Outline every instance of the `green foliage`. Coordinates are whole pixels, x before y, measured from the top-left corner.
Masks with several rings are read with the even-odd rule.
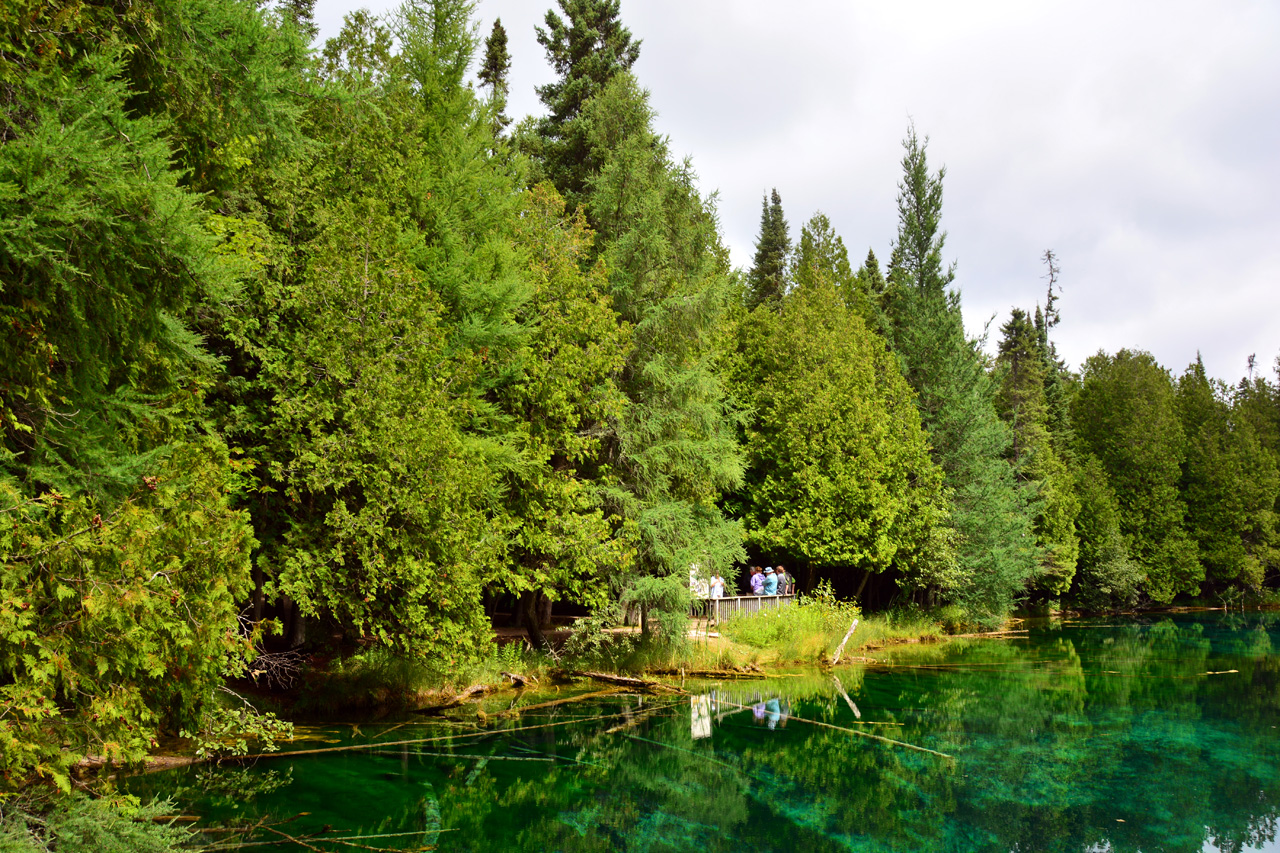
[[[234,468],[216,442],[179,446],[158,459],[132,495],[113,505],[53,492],[27,499],[12,479],[0,480],[0,738],[6,787],[19,784],[32,772],[64,782],[69,765],[89,753],[121,765],[142,759],[160,732],[198,724],[223,676],[240,672],[252,648],[238,630],[236,603],[248,592],[248,551],[253,539],[244,514],[229,507]]]
[[[1236,417],[1228,400],[1228,389],[1220,383],[1210,383],[1198,358],[1179,379],[1177,394],[1178,411],[1187,441],[1187,452],[1178,489],[1187,506],[1186,527],[1196,541],[1208,581],[1218,586],[1233,584],[1256,590],[1260,589],[1268,563],[1273,561],[1271,543],[1274,539],[1276,499],[1280,492],[1280,477],[1275,456],[1263,449],[1249,420]]]
[[[531,329],[519,376],[500,392],[503,408],[512,416],[512,441],[524,461],[509,473],[507,507],[517,525],[511,540],[512,567],[499,580],[511,593],[542,589],[554,600],[564,594],[593,608],[602,605],[607,588],[597,577],[616,574],[626,557],[622,541],[616,538],[601,509],[593,483],[585,475],[598,459],[602,435],[623,410],[625,400],[614,381],[629,342],[629,328],[618,319],[607,299],[607,280],[602,262],[587,266],[593,238],[581,214],[566,219],[563,200],[546,184],[529,190],[517,227],[517,239],[526,252],[533,295],[516,318]]]
[[[1036,538],[1042,550],[1041,570],[1034,582],[1050,598],[1059,595],[1069,588],[1075,573],[1079,547],[1075,526],[1079,505],[1072,476],[1056,447],[1052,433],[1046,390],[1049,372],[1054,366],[1040,333],[1026,312],[1015,308],[1003,328],[996,366],[1000,382],[995,401],[997,410],[1010,429],[1012,439],[1008,452],[1010,462],[1021,481],[1033,484],[1040,498],[1035,523]]]
[[[942,270],[942,249],[946,235],[939,230],[944,170],[930,174],[924,148],[912,129],[904,141],[903,176],[898,200],[899,230],[894,245],[884,306],[889,341],[912,388],[916,391],[920,416],[952,496],[952,521],[957,551],[956,572],[934,574],[951,582],[948,587],[937,586],[921,575],[914,582],[931,587],[985,621],[999,622],[1020,598],[1040,559],[1034,542],[1032,493],[1016,483],[1013,470],[1003,457],[1010,443],[1009,431],[994,411],[995,389],[978,342],[965,337],[958,293],[946,290],[954,277],[954,269]]]
[[[947,512],[940,470],[933,464],[912,395],[881,338],[867,330],[860,317],[844,305],[832,282],[835,270],[814,260],[777,310],[755,310],[742,326],[734,380],[737,397],[754,411],[744,433],[749,465],[740,500],[751,543],[766,553],[787,553],[804,563],[880,572],[896,564],[903,569],[926,558],[933,528],[945,524]]]
[[[197,369],[205,360],[195,339],[175,318],[196,298],[227,285],[209,253],[212,239],[201,223],[197,199],[179,187],[161,121],[128,113],[121,57],[115,52],[83,53],[65,68],[30,74],[3,117],[9,137],[0,148],[0,317],[4,320],[4,358],[0,359],[0,415],[5,449],[18,455],[0,458],[7,471],[67,491],[83,488],[120,493],[136,482],[148,451],[175,429],[173,408],[189,398]]]
[[[1182,592],[1196,593],[1204,575],[1195,544],[1182,525],[1186,509],[1177,487],[1186,453],[1186,440],[1177,412],[1173,380],[1147,353],[1122,350],[1112,357],[1102,352],[1087,359],[1082,372],[1082,384],[1072,406],[1072,420],[1081,451],[1098,457],[1119,502],[1121,531],[1125,534],[1130,554],[1146,574],[1143,592],[1156,602],[1166,603]]]
[[[143,805],[134,797],[116,795],[98,798],[76,793],[55,803],[30,801],[0,805],[0,852],[9,853],[163,853],[184,849],[191,840],[189,831],[163,819],[172,814],[172,803],[158,801]]]
[[[629,585],[621,601],[622,607],[635,607],[640,609],[645,633],[649,633],[655,621],[665,644],[680,647],[686,640],[690,607],[694,599],[686,579],[675,575],[665,576],[639,576]]]
[[[1119,502],[1109,483],[1107,472],[1095,456],[1086,455],[1076,473],[1076,490],[1081,504],[1076,523],[1080,542],[1079,568],[1072,593],[1072,600],[1089,609],[1124,608],[1136,603],[1145,575],[1140,565],[1131,559],[1128,542],[1121,530],[1121,511]]]
[[[640,43],[619,20],[619,0],[557,0],[564,19],[551,10],[545,16],[546,28],[537,27],[537,36],[556,75],[556,80],[537,88],[539,99],[548,109],[548,115],[537,121],[535,134],[526,134],[524,142],[534,155],[543,175],[554,184],[573,210],[584,206],[591,178],[602,166],[601,153],[592,141],[593,119],[583,114],[588,103],[602,92],[615,74],[628,72],[639,56]]]
[[[610,513],[635,550],[634,574],[686,579],[689,566],[697,564],[703,572],[725,571],[741,558],[742,525],[725,518],[717,505],[721,493],[738,485],[742,475],[742,454],[735,438],[734,417],[717,364],[723,344],[720,327],[728,307],[730,290],[726,253],[718,238],[714,208],[698,195],[689,165],[672,163],[665,143],[652,132],[649,101],[630,75],[618,74],[583,113],[592,128],[591,143],[602,169],[592,180],[587,215],[597,226],[615,312],[632,327],[631,345],[618,382],[629,403],[604,443],[602,461],[613,481],[603,490]]]
[[[263,713],[233,691],[223,687],[216,696],[221,702],[210,708],[201,716],[199,728],[191,731],[183,729],[179,732],[180,736],[194,739],[195,755],[200,758],[225,755],[239,756],[248,754],[249,739],[257,741],[257,750],[263,752],[278,751],[277,740],[292,739],[294,726],[290,723],[282,721],[272,712]]]
[[[791,250],[791,243],[788,225],[784,217],[779,194],[775,187],[770,196],[762,200],[762,212],[760,229],[753,264],[747,275],[747,305],[753,308],[766,303],[776,306],[788,289],[788,260]],[[818,257],[805,257],[803,263],[820,263]]]
[[[508,73],[510,68],[510,58],[507,33],[498,17],[494,22],[491,32],[485,43],[485,53],[477,77],[481,84],[489,88],[491,107],[494,113],[494,121],[493,128],[495,136],[499,134],[510,124],[510,120],[504,113],[509,91]]]

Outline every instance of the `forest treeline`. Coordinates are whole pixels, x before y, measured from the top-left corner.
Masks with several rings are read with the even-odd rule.
[[[805,582],[829,578],[858,593],[872,576],[895,584],[902,599],[992,624],[1027,600],[1101,609],[1168,603],[1180,596],[1265,598],[1280,578],[1280,392],[1260,369],[1228,386],[1194,363],[1176,376],[1143,351],[1099,352],[1074,372],[1055,353],[1059,266],[1048,252],[1043,302],[1009,315],[993,358],[965,332],[941,219],[944,170],[929,167],[926,140],[907,130],[898,189],[898,231],[883,266],[872,251],[856,267],[828,218],[817,212],[793,235],[776,191],[765,197],[752,267],[732,268],[712,196],[700,189],[691,161],[674,157],[632,67],[642,47],[621,21],[618,0],[560,0],[537,33],[557,78],[537,91],[547,113],[514,122],[505,114],[510,60],[501,23],[481,34],[466,0],[415,0],[385,19],[359,11],[318,51],[309,0],[263,6],[249,0],[10,0],[0,14],[0,758],[9,788],[41,775],[67,784],[67,768],[83,754],[135,762],[166,732],[197,729],[225,678],[243,673],[271,628],[283,644],[371,642],[448,667],[485,654],[493,640],[485,603],[505,595],[538,643],[549,602],[564,600],[600,613],[627,601],[659,620],[685,618],[690,567],[731,576],[748,560],[786,563]]]

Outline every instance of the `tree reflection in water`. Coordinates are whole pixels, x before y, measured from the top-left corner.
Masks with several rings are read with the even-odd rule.
[[[710,684],[677,698],[621,697],[564,705],[504,723],[505,730],[453,725],[451,740],[269,762],[251,771],[289,780],[283,787],[267,785],[236,814],[306,815],[289,824],[294,835],[328,825],[345,834],[415,832],[424,834],[361,843],[393,850],[436,844],[441,850],[700,851],[1205,850],[1274,850],[1280,783],[1280,675],[1274,645],[1279,627],[1270,613],[1241,616],[1175,616],[1143,623],[1045,624],[1016,640],[966,641],[902,652],[888,665],[742,683]],[[228,817],[224,794],[192,804],[210,817]],[[442,737],[442,727],[399,728],[394,738]],[[167,791],[182,786],[170,774]]]

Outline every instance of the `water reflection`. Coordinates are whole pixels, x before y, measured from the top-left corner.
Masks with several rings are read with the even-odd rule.
[[[764,681],[712,684],[672,699],[619,695],[556,705],[495,724],[494,717],[380,731],[330,732],[361,750],[262,763],[221,780],[208,769],[169,776],[166,789],[211,818],[230,819],[244,813],[294,819],[283,830],[316,849],[350,849],[353,842],[381,849],[626,851],[950,851],[1275,850],[1280,803],[1280,661],[1274,653],[1277,625],[1273,616],[1180,617],[1138,623],[1044,624],[1023,638],[906,650],[886,665],[827,674],[814,671]],[[229,788],[254,794],[229,804]]]

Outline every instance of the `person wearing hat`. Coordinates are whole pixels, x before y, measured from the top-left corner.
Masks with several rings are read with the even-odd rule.
[[[776,595],[778,590],[778,578],[772,566],[766,568],[763,587],[763,595]]]

